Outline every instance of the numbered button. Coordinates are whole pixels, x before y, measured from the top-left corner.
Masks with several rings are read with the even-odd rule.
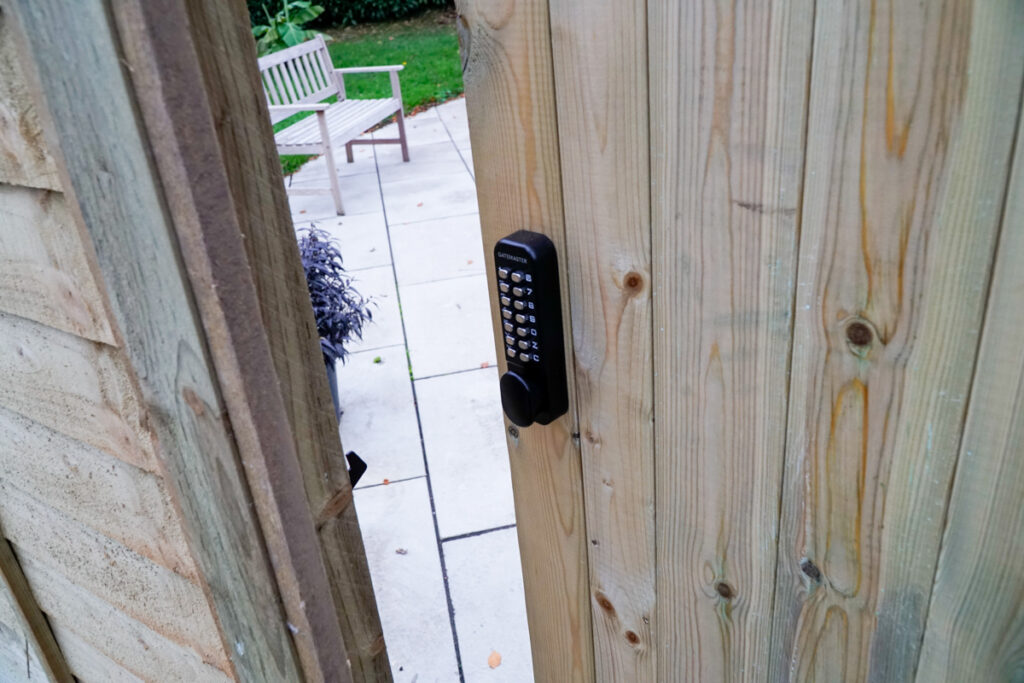
[[[519,340],[518,343],[519,348],[523,350],[527,350],[530,348],[530,344],[528,341],[524,340]]]
[[[501,267],[499,267],[497,273],[498,271],[498,277],[503,280],[507,279],[509,276],[509,269]]]
[[[513,323],[506,321],[504,323],[503,321],[503,326],[504,330],[508,333],[512,333],[514,329]]]
[[[516,357],[517,353],[515,349],[513,348],[507,348],[506,351],[508,357],[513,359]]]
[[[516,341],[516,339],[510,335],[506,335],[505,338],[505,342],[510,346],[514,345]]]
[[[522,282],[524,278],[524,274],[520,271],[516,271],[511,273],[511,278],[512,282],[517,283]]]
[[[515,330],[517,335],[521,337],[525,337],[529,335],[529,330],[523,327],[519,327]]]
[[[515,300],[513,305],[516,310],[524,310],[526,307],[526,303],[521,300]],[[503,301],[503,305],[506,305]],[[507,301],[507,297],[505,300]]]
[[[524,296],[524,292],[523,288],[519,287],[513,287],[512,292],[515,297],[522,297]]]
[[[527,318],[526,315],[522,314],[516,314],[515,317],[516,322],[520,324],[523,324],[527,322]]]
[[[499,289],[502,294],[507,294],[510,289],[510,285],[506,282],[499,282]]]
[[[519,356],[519,360],[524,363],[528,363],[531,359],[530,355],[526,353],[520,353]]]
[[[512,300],[507,296],[501,296],[500,301],[501,305],[505,307],[509,306]],[[517,305],[521,302],[516,301],[517,309],[521,310],[521,308]]]
[[[506,308],[502,308],[501,310],[501,314],[503,318],[507,320],[512,318],[512,311]],[[518,319],[519,315],[518,317],[517,315],[517,321]]]

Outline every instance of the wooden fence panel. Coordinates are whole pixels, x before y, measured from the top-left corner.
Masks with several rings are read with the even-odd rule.
[[[224,419],[224,407],[185,272],[181,266],[174,228],[152,159],[120,50],[120,43],[107,4],[98,0],[77,4],[72,14],[62,2],[15,2],[11,5],[36,73],[30,78],[40,84],[60,151],[69,203],[91,236],[110,296],[111,310],[148,409],[147,434],[161,445],[160,467],[178,504],[196,561],[234,675],[245,680],[297,680],[301,676],[294,646],[234,441]],[[63,607],[57,600],[48,609]]]
[[[596,676],[598,680],[654,681],[656,677],[653,621],[655,617],[653,424],[650,207],[645,3],[639,0],[590,1],[552,0],[550,7],[553,58],[566,233],[569,285],[589,559]]]
[[[780,479],[783,462],[791,328],[803,162],[803,149],[814,1],[732,3],[649,1],[654,322],[659,680],[765,680],[775,569]]]
[[[504,236],[524,228],[547,234],[556,245],[562,274],[569,267],[564,228],[547,0],[459,0],[459,26],[467,102],[489,286],[496,290],[492,245]],[[549,425],[510,430],[508,443],[535,676],[538,681],[582,682],[594,680],[590,603],[581,469],[571,351],[568,343],[569,413]],[[571,339],[568,280],[561,278],[565,339]],[[501,329],[496,297],[491,297],[494,329]],[[504,368],[502,334],[495,334],[499,361]]]
[[[1018,127],[1014,166],[990,290],[985,321],[943,541],[917,675],[921,683],[1018,680],[1024,672],[1024,614],[1020,597],[1024,594],[1024,338],[1024,120]]]
[[[931,593],[949,488],[957,456],[1007,177],[1024,72],[1024,6],[1015,1],[925,3],[897,0],[889,3],[817,3],[810,99],[779,565],[771,642],[773,679],[910,680],[916,664]]]

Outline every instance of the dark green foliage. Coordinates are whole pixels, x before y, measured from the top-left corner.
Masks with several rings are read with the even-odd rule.
[[[421,10],[432,7],[446,7],[452,5],[451,0],[320,0],[319,4],[324,7],[324,12],[312,22],[313,26],[322,28],[340,25],[353,25],[362,23],[404,18]],[[266,24],[266,15],[263,9],[265,4],[270,4],[269,0],[248,0],[248,6],[253,25]]]
[[[257,40],[257,52],[260,57],[312,39],[317,35],[316,31],[305,29],[304,25],[310,22],[324,12],[323,6],[314,5],[308,0],[282,0],[279,11],[275,14],[267,10],[263,22],[257,22],[256,17],[250,17],[254,24],[252,31]]]

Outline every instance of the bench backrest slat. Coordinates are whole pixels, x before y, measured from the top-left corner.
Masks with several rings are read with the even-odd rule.
[[[296,46],[279,51],[259,59],[259,69],[268,103],[274,105],[318,103],[333,95],[344,100],[344,95],[333,72],[333,66],[323,37],[318,35],[313,39]],[[271,114],[271,120],[276,123],[292,114]]]

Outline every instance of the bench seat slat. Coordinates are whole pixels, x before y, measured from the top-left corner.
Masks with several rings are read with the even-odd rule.
[[[346,100],[333,104],[325,112],[328,130],[332,140],[339,140],[345,142],[360,135],[364,131],[398,110],[401,105],[395,98],[366,100]],[[320,131],[316,116],[312,115],[275,134],[275,142],[279,148],[322,144]]]

